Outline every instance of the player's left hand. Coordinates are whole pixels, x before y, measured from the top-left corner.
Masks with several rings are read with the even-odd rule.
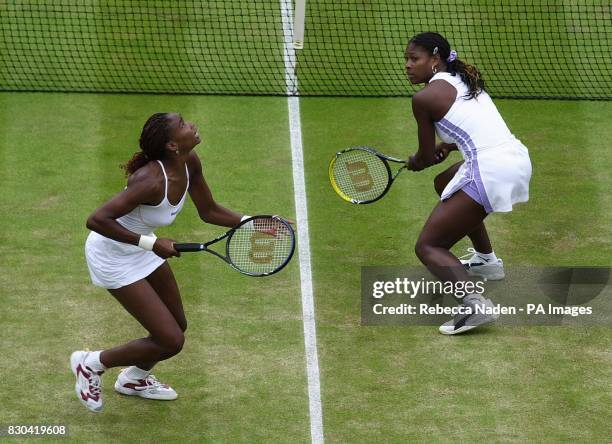
[[[256,220],[255,227],[256,230],[270,235],[276,237],[278,228],[279,228],[283,225],[279,222],[278,227],[269,225],[267,223],[260,227]],[[296,224],[295,223],[295,222],[290,219],[283,218],[282,216],[275,215],[274,218],[287,222],[292,225]]]
[[[440,148],[435,151],[434,155],[436,163],[437,164],[442,162],[448,157],[450,150],[446,148]]]
[[[295,221],[294,221],[291,219],[287,218],[277,215],[274,216],[285,221],[292,225],[295,225]]]

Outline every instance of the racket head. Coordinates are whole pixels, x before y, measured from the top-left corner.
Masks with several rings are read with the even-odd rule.
[[[289,223],[278,216],[258,215],[246,219],[233,229],[226,242],[226,257],[232,267],[243,274],[257,277],[268,276],[276,273],[286,266],[292,258],[295,248],[295,232]]]
[[[392,175],[390,167],[386,159],[371,147],[352,147],[339,152],[331,159],[328,170],[329,178],[334,191],[345,201],[355,204],[366,204],[375,202],[384,196],[392,184]]]

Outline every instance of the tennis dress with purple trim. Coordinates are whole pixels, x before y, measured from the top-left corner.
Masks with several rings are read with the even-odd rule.
[[[448,82],[456,88],[457,94],[455,101],[445,116],[434,125],[439,138],[446,143],[456,144],[465,161],[443,191],[440,200],[445,200],[461,189],[473,199],[482,205],[487,213],[511,211],[514,204],[529,201],[529,184],[532,168],[527,148],[511,133],[488,94],[483,91],[476,98],[467,99],[468,88],[458,75],[442,72],[434,75],[429,83],[440,80]]]
[[[88,236],[85,246],[85,254],[90,275],[93,284],[107,289],[117,289],[135,282],[146,277],[166,261],[154,253],[134,245],[120,242],[110,239],[92,231]],[[169,225],[174,221],[184,204],[189,186],[189,175],[187,165],[185,167],[187,174],[187,188],[178,204],[173,206],[168,199],[168,179],[163,164],[158,160],[165,179],[165,192],[163,200],[157,205],[139,205],[129,213],[115,220],[125,228],[135,233],[142,235],[155,236],[153,232],[156,228]]]

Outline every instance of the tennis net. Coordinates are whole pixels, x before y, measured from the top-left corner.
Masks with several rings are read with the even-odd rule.
[[[294,6],[291,0],[222,1],[50,0],[0,0],[0,91],[66,91],[200,94],[283,95],[289,90],[301,95],[358,96],[410,96],[415,90],[405,79],[403,54],[408,39],[418,32],[435,31],[446,36],[463,61],[476,65],[483,72],[489,92],[495,97],[526,98],[612,99],[612,4],[607,0],[445,0],[432,2],[397,0],[307,0],[303,50],[286,51],[288,25]],[[288,53],[297,68],[298,87],[286,84],[285,63]]]

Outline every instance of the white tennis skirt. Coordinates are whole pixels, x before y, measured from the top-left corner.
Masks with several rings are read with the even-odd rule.
[[[105,237],[95,232],[90,232],[85,245],[85,254],[91,278],[94,285],[107,289],[117,289],[135,282],[146,277],[166,261],[151,251],[145,250],[137,246],[115,241]]]
[[[511,212],[514,204],[529,201],[529,184],[532,172],[532,167],[527,148],[517,138],[511,141],[497,146],[478,149],[475,156],[471,159],[466,159],[443,191],[441,200],[447,199],[460,189],[468,187],[479,195],[477,201],[483,205],[487,213],[496,212]]]

